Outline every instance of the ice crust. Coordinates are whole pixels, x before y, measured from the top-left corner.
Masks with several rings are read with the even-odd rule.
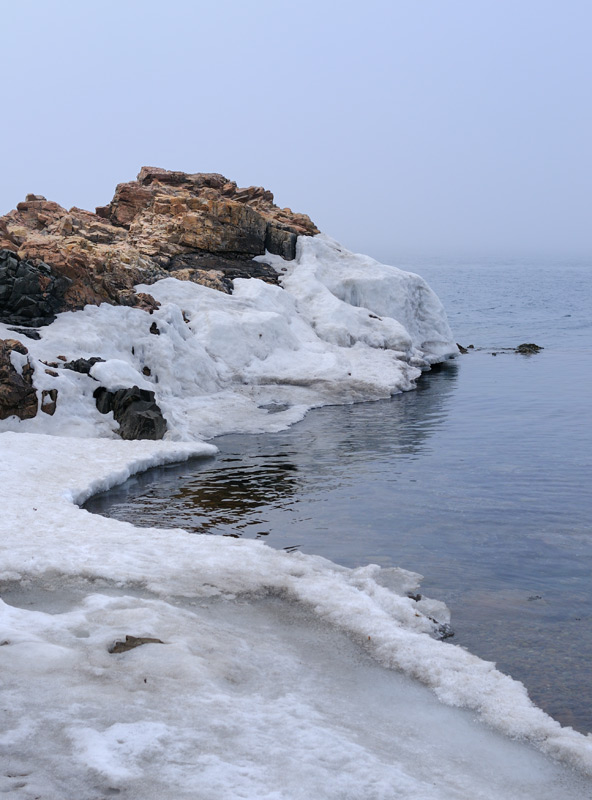
[[[153,389],[171,427],[167,442],[126,442],[114,437],[114,420],[95,411],[92,396],[97,380],[63,369],[51,382],[38,361],[34,369],[37,389],[59,387],[58,411],[26,422],[7,421],[0,436],[0,547],[0,680],[4,723],[0,731],[0,790],[18,798],[205,798],[423,798],[433,800],[456,798],[587,798],[592,794],[592,740],[553,721],[529,701],[524,687],[461,648],[434,639],[435,622],[447,622],[447,609],[436,601],[409,599],[422,576],[372,565],[350,570],[319,557],[273,550],[259,541],[193,535],[178,529],[141,528],[87,513],[77,504],[153,465],[215,454],[215,447],[198,439],[231,430],[273,430],[293,422],[313,405],[373,398],[411,387],[421,368],[456,352],[440,303],[421,279],[348,253],[324,236],[300,243],[297,264],[274,260],[283,277],[284,290],[255,281],[236,281],[232,297],[192,284],[167,279],[149,289],[164,305],[153,316],[134,309],[103,306],[60,315],[29,348],[33,359],[104,357],[91,373],[110,389],[133,383]],[[125,653],[109,654],[109,646],[128,635],[162,639]],[[270,414],[261,404],[288,403],[286,412]],[[161,335],[148,333],[155,321]]]

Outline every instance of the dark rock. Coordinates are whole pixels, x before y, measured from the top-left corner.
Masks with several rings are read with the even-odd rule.
[[[293,260],[296,256],[296,249],[297,235],[291,231],[281,229],[269,223],[267,225],[264,243],[265,248],[268,252],[282,256],[285,260]]]
[[[454,637],[455,633],[449,624],[445,623],[440,626],[437,631],[437,637],[441,640],[445,640]]]
[[[99,412],[105,414],[112,411],[114,418],[120,425],[119,434],[125,440],[146,439],[162,439],[167,428],[167,424],[158,405],[156,404],[154,392],[141,389],[137,386],[112,392],[103,387],[99,387],[93,394]]]
[[[125,652],[142,645],[150,643],[159,643],[164,644],[164,642],[158,638],[146,637],[138,637],[127,635],[126,634],[125,641],[117,641],[109,648],[108,652],[114,654]]]
[[[36,265],[30,261],[20,259],[16,253],[3,248],[0,252],[0,321],[8,324],[25,326],[33,328],[49,324],[64,307],[64,295],[71,282],[67,277],[53,275],[50,267],[42,262]]]
[[[526,355],[531,355],[539,353],[544,348],[533,343],[521,343],[515,350],[516,353]]]
[[[18,334],[24,336],[33,340],[40,340],[41,336],[38,331],[34,328],[28,328],[10,327],[9,330]]]
[[[14,351],[23,355],[28,355],[28,350],[21,342],[11,339],[7,340],[0,340],[0,419],[5,419],[14,415],[23,420],[35,417],[38,410],[38,398],[32,382],[33,368],[28,361],[24,366],[20,375],[11,362],[11,353]]]
[[[98,357],[92,357],[88,359],[81,358],[64,363],[63,367],[81,374],[90,375],[90,370],[94,364],[105,361],[105,359]]]
[[[153,322],[150,327],[150,328],[149,332],[154,335],[160,335],[160,331],[156,323],[157,322]]]
[[[279,285],[279,276],[275,269],[267,264],[261,263],[241,254],[226,253],[221,255],[204,251],[194,251],[190,253],[177,255],[171,258],[167,267],[174,277],[191,280],[200,278],[199,283],[207,283],[213,288],[217,288],[232,294],[232,281],[236,278],[257,278],[276,285]],[[207,274],[214,272],[220,275]],[[208,276],[210,281],[204,280]]]
[[[418,602],[422,599],[422,595],[418,593],[407,592],[407,597],[417,602]]]
[[[41,411],[51,416],[55,413],[57,403],[58,391],[57,389],[53,389],[49,390],[42,390]]]

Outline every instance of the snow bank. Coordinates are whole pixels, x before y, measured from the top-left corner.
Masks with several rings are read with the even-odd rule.
[[[404,676],[418,678],[447,704],[469,707],[494,730],[535,743],[539,748],[592,774],[592,741],[550,719],[530,702],[523,687],[463,649],[432,639],[433,617],[446,621],[446,609],[439,603],[418,604],[406,596],[421,576],[372,566],[350,570],[318,557],[276,551],[258,541],[193,535],[180,530],[142,528],[90,514],[74,504],[150,465],[213,453],[212,445],[68,438],[8,432],[0,435],[3,512],[0,522],[2,553],[0,577],[0,672],[4,701],[2,789],[28,798],[101,797],[119,790],[131,798],[196,797],[342,798],[414,796],[428,798],[582,798],[591,782],[550,761],[524,743],[513,742],[472,719],[467,712],[442,706],[431,692]],[[147,644],[126,653],[110,654],[109,647],[129,635],[161,639],[163,644]]]
[[[25,340],[35,367],[34,383],[38,390],[58,389],[57,411],[52,417],[42,413],[23,423],[14,417],[0,422],[0,429],[89,437],[113,437],[118,426],[109,415],[98,413],[92,395],[99,384],[112,391],[134,385],[153,391],[169,425],[168,437],[179,440],[197,439],[231,431],[254,432],[278,430],[297,421],[313,406],[383,398],[411,388],[424,367],[458,353],[441,303],[420,277],[348,252],[327,237],[300,238],[297,259],[291,262],[267,255],[282,276],[284,289],[256,280],[236,279],[232,296],[193,283],[170,279],[137,289],[151,293],[162,305],[152,316],[139,309],[101,305],[59,315],[53,324],[41,330],[41,341]],[[60,355],[68,359],[102,357],[106,362],[94,364],[89,377],[61,368]],[[15,337],[6,326],[0,325],[0,337]],[[269,405],[286,409],[270,415]],[[59,365],[48,374],[46,362]]]

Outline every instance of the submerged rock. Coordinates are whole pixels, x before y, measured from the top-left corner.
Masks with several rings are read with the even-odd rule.
[[[146,439],[158,440],[162,439],[167,429],[167,423],[159,407],[156,403],[154,392],[134,386],[112,392],[103,387],[99,387],[93,394],[97,408],[103,414],[113,412],[114,419],[119,423],[119,435],[125,440]]]
[[[544,348],[536,344],[532,343],[521,343],[515,350],[515,352],[520,354],[527,355],[531,355],[539,353]]]

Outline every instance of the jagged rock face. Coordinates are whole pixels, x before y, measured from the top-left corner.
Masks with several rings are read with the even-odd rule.
[[[95,214],[74,207],[69,211],[39,195],[30,195],[11,212],[0,219],[0,247],[15,253],[31,267],[50,269],[54,281],[59,281],[61,309],[80,309],[87,304],[111,303],[138,306],[150,311],[151,297],[135,295],[133,286],[171,276],[200,283],[229,292],[233,276],[249,276],[278,282],[274,270],[251,260],[267,250],[289,259],[294,258],[297,235],[315,235],[319,231],[307,216],[274,206],[272,193],[260,187],[238,188],[236,184],[217,174],[188,174],[144,166],[135,181],[118,185],[113,200]],[[15,313],[11,305],[6,313]]]
[[[9,324],[35,327],[48,324],[55,319],[55,315],[65,308],[64,295],[70,284],[70,280],[64,276],[55,276],[50,267],[42,262],[36,265],[29,261],[20,259],[16,254],[4,248],[0,253],[0,321]]]
[[[12,339],[0,340],[0,420],[15,415],[21,419],[28,419],[36,416],[38,409],[38,398],[32,382],[33,369],[28,360],[24,362],[21,373],[13,365],[11,355],[13,351],[23,356],[27,356],[28,350],[21,342]]]

